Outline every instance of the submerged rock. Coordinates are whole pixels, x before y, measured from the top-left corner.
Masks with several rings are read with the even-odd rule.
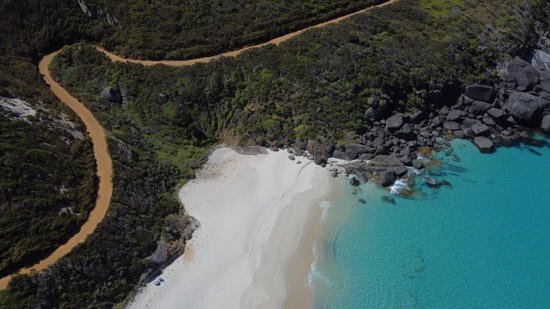
[[[395,205],[396,203],[396,199],[391,196],[382,196],[381,199],[383,202],[393,204]]]
[[[355,177],[352,177],[350,180],[350,185],[354,186],[358,186],[360,185],[360,181]]]

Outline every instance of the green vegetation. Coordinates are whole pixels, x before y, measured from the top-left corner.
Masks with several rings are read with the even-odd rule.
[[[41,111],[39,116],[29,117],[29,122],[21,120],[11,120],[6,116],[0,114],[0,173],[2,177],[0,186],[0,276],[5,276],[24,266],[32,265],[50,253],[76,233],[87,218],[90,210],[94,206],[97,189],[95,171],[95,167],[90,138],[82,139],[74,138],[67,128],[55,121],[51,113]]]
[[[249,51],[236,58],[224,58],[211,63],[182,68],[113,63],[89,45],[79,44],[67,46],[51,65],[54,77],[90,108],[109,133],[108,141],[114,169],[114,194],[107,216],[90,237],[61,260],[40,274],[16,277],[5,291],[0,292],[0,307],[109,308],[126,299],[134,289],[142,274],[156,265],[146,259],[156,249],[156,240],[163,237],[182,238],[183,231],[171,228],[176,218],[185,215],[175,197],[176,184],[193,176],[193,170],[201,165],[210,146],[222,140],[271,145],[293,144],[295,139],[324,138],[334,142],[358,139],[372,123],[365,113],[368,99],[375,99],[381,110],[388,111],[427,108],[454,101],[464,84],[493,79],[495,64],[535,44],[534,23],[547,21],[548,6],[545,1],[525,0],[531,7],[510,0],[489,2],[478,0],[453,1],[451,5],[435,0],[400,0],[397,4],[368,12],[336,25],[315,29],[282,44]],[[186,51],[183,41],[161,48],[170,39],[160,36],[155,16],[161,16],[166,23],[177,24],[181,19],[177,10],[173,18],[169,5],[177,5],[176,1],[151,2],[133,1],[126,12],[121,3],[94,2],[124,22],[135,18],[135,27],[115,29],[98,20],[89,20],[72,0],[30,1],[0,0],[2,10],[15,13],[0,21],[1,39],[0,90],[22,97],[40,98],[51,108],[62,109],[43,86],[34,66],[43,54],[63,45],[80,41],[103,42],[107,47],[135,57],[179,57],[214,52],[258,39],[204,49],[209,42],[191,42],[199,51]],[[204,29],[198,25],[207,21],[197,17],[185,32],[191,38],[195,35],[219,42],[218,23],[207,23]],[[107,104],[99,99],[100,90],[109,85],[119,88],[124,98],[122,104]],[[199,12],[209,12],[214,2],[185,2],[198,8]],[[158,54],[141,46],[140,41],[156,46]],[[21,145],[21,152],[41,147]],[[144,29],[150,29],[140,38],[132,35]],[[344,1],[337,6],[348,7]],[[169,56],[170,48],[177,51]]]
[[[337,1],[323,0],[312,1],[306,0],[285,1],[269,0],[234,0],[190,1],[186,0],[154,1],[147,0],[131,1],[92,0],[84,2],[92,9],[99,9],[117,18],[122,26],[108,31],[102,41],[102,45],[125,56],[143,59],[187,59],[216,54],[248,45],[267,41],[278,36],[383,2],[383,0],[369,0],[357,1],[341,0]]]

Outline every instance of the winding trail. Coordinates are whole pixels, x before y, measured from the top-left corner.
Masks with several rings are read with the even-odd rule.
[[[33,266],[19,270],[18,274],[27,274],[33,271],[41,271],[55,262],[85,240],[95,229],[105,216],[109,205],[113,190],[112,177],[113,173],[112,164],[107,145],[105,131],[89,110],[51,77],[48,66],[59,51],[57,51],[44,57],[39,64],[39,71],[43,76],[44,80],[50,87],[52,91],[60,100],[71,108],[83,121],[92,139],[94,156],[96,160],[99,183],[98,196],[95,207],[91,212],[88,219],[81,228],[79,232],[72,237],[64,244],[58,248],[50,255]],[[147,66],[162,64],[170,66],[186,66],[198,63],[205,63],[223,57],[234,57],[247,50],[273,44],[277,45],[310,29],[317,28],[336,23],[375,8],[386,6],[400,0],[389,0],[389,1],[376,5],[315,25],[293,32],[266,42],[213,56],[187,60],[163,60],[157,61],[129,59],[123,58],[96,46],[97,50],[103,52],[113,61],[133,63],[137,63]],[[0,279],[0,290],[5,289],[13,274]]]
[[[59,51],[57,51],[44,57],[39,64],[39,71],[43,76],[45,81],[50,87],[52,91],[60,100],[71,108],[81,119],[84,123],[90,135],[93,145],[93,152],[96,160],[97,168],[97,174],[99,181],[98,195],[94,209],[91,212],[88,219],[81,227],[80,231],[69,239],[66,243],[57,248],[53,253],[33,266],[20,270],[18,274],[27,274],[33,271],[40,271],[49,266],[72,250],[76,246],[81,243],[94,231],[97,226],[103,219],[107,212],[113,190],[112,177],[113,173],[112,166],[112,162],[108,152],[105,131],[90,111],[84,105],[71,95],[59,84],[52,79],[48,67],[52,60]],[[12,275],[0,279],[0,289],[5,289]]]
[[[158,64],[162,64],[170,66],[186,66],[198,63],[205,63],[223,57],[233,57],[238,55],[247,50],[261,47],[270,44],[277,45],[298,35],[305,31],[315,28],[319,28],[331,24],[337,23],[348,18],[362,13],[372,9],[382,7],[393,3],[400,0],[389,0],[389,1],[360,10],[328,21],[305,28],[273,39],[267,42],[242,48],[237,50],[227,52],[213,56],[186,60],[161,60],[157,61],[149,60],[140,60],[123,58],[100,47],[96,46],[96,49],[106,54],[112,61],[141,64],[146,66],[150,66]]]

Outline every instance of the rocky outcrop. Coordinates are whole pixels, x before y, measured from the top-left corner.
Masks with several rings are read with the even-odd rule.
[[[100,95],[103,102],[108,103],[120,103],[122,102],[122,98],[121,94],[119,90],[110,86],[103,89],[103,90]]]
[[[489,139],[485,137],[477,137],[474,139],[474,143],[479,150],[483,153],[492,153],[494,150],[494,146],[493,142]]]
[[[395,175],[394,171],[385,171],[380,174],[380,184],[381,186],[386,187],[393,185],[396,179],[396,175]]]
[[[538,82],[540,78],[540,74],[531,64],[520,58],[517,57],[510,61],[507,67],[507,73],[505,77],[505,81],[509,87],[519,91],[528,91],[532,89],[534,85]]]
[[[514,92],[509,98],[507,104],[507,108],[509,112],[519,124],[531,127],[537,127],[540,123],[541,110],[539,104],[540,99],[535,96],[528,93]]]
[[[403,124],[403,115],[401,114],[397,114],[390,117],[386,120],[386,129],[391,132],[394,132],[398,130]]]
[[[84,13],[93,19],[101,19],[109,24],[114,27],[119,27],[121,26],[119,20],[115,17],[107,13],[105,15],[101,9],[97,9],[90,6],[85,3],[84,0],[77,0],[78,3],[83,13]]]

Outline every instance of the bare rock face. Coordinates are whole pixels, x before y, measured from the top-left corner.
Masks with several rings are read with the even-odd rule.
[[[507,105],[509,112],[518,123],[526,126],[533,127],[538,127],[540,123],[541,110],[539,104],[539,98],[533,95],[526,93],[515,92],[510,96],[508,100]]]
[[[540,74],[532,65],[520,58],[516,57],[508,64],[507,69],[507,74],[505,77],[505,81],[517,90],[520,91],[528,91],[532,89],[534,85],[538,82],[540,78]]]
[[[400,129],[403,124],[404,123],[402,114],[395,114],[387,119],[386,122],[386,129],[392,133]]]
[[[493,142],[489,139],[485,137],[477,137],[474,139],[474,143],[479,150],[483,153],[490,153],[494,152],[494,146]]]

